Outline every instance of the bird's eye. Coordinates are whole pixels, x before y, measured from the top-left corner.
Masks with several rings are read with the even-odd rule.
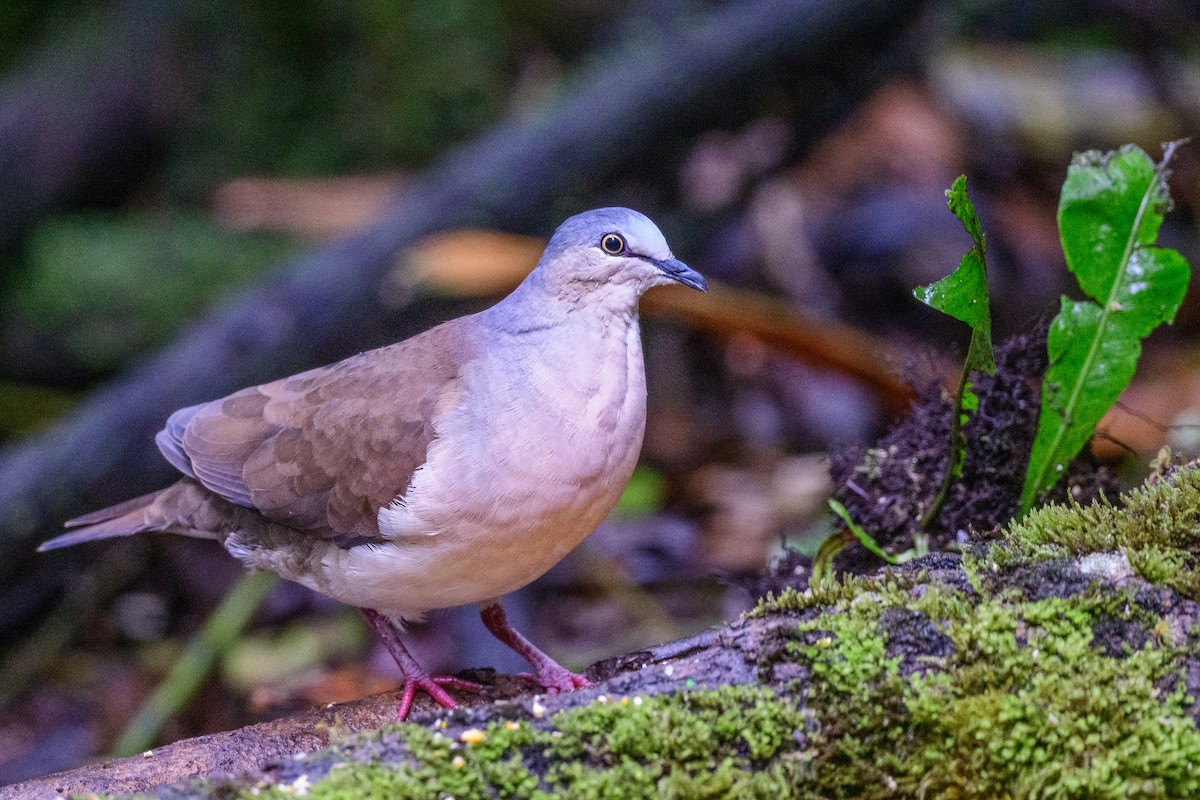
[[[626,243],[623,237],[616,233],[607,233],[601,239],[600,245],[605,252],[611,255],[619,255],[625,251],[626,247]]]

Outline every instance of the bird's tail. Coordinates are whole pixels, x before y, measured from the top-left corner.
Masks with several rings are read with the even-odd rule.
[[[73,519],[65,523],[66,527],[76,529],[43,543],[37,550],[46,551],[95,540],[127,536],[143,532],[165,532],[219,540],[230,531],[220,525],[234,510],[243,512],[241,516],[250,516],[249,512],[226,502],[190,478],[185,478],[168,487]],[[237,516],[237,523],[244,525],[247,521]]]
[[[131,535],[152,529],[146,512],[160,495],[171,490],[167,489],[147,494],[112,506],[77,517],[66,522],[65,527],[76,529],[44,542],[38,548],[39,553],[90,541]]]

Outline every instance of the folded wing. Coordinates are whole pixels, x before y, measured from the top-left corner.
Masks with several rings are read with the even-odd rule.
[[[452,405],[460,388],[459,373],[474,351],[470,316],[435,328],[411,339],[268,384],[244,389],[220,400],[182,409],[173,414],[155,440],[166,458],[179,470],[230,502],[256,510],[268,518],[316,536],[360,540],[378,538],[377,510],[405,491],[435,436],[435,415]]]

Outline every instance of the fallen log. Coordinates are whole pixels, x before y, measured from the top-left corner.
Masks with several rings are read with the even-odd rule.
[[[1140,577],[1124,551],[1020,555],[1020,545],[1000,560],[981,550],[966,556],[935,554],[903,567],[765,600],[753,614],[719,630],[598,664],[587,672],[597,685],[558,696],[534,695],[521,680],[484,671],[463,673],[488,685],[484,695],[449,713],[424,706],[410,723],[392,727],[397,695],[391,692],[269,723],[166,745],[143,754],[0,788],[0,800],[41,800],[98,793],[190,800],[252,796],[275,787],[275,796],[301,795],[324,783],[329,796],[460,796],[532,796],[608,797],[701,796],[786,798],[848,796],[872,798],[1024,796],[1029,785],[1042,786],[1050,797],[1089,792],[1171,797],[1195,796],[1200,784],[1190,765],[1200,756],[1196,694],[1200,660],[1188,635],[1200,611],[1192,596]]]

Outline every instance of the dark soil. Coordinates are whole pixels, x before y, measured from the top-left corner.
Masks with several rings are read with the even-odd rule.
[[[992,536],[1016,514],[1037,423],[1041,378],[1047,366],[1045,322],[1026,333],[1012,337],[996,348],[996,375],[973,374],[973,388],[981,404],[964,427],[967,445],[961,480],[952,486],[939,516],[926,532],[932,552],[949,550]],[[952,412],[951,399],[936,382],[928,382],[910,413],[872,446],[857,446],[830,453],[830,469],[834,485],[833,497],[845,505],[852,518],[891,554],[911,549],[922,519],[940,487],[949,462],[949,441]],[[1066,476],[1050,494],[1052,501],[1073,498],[1083,504],[1101,496],[1116,497],[1119,488],[1110,472],[1085,451],[1071,463]],[[792,552],[752,587],[761,595],[790,586],[805,588],[810,570],[806,558]],[[837,571],[864,573],[878,568],[883,562],[849,536],[849,544],[834,560]]]

